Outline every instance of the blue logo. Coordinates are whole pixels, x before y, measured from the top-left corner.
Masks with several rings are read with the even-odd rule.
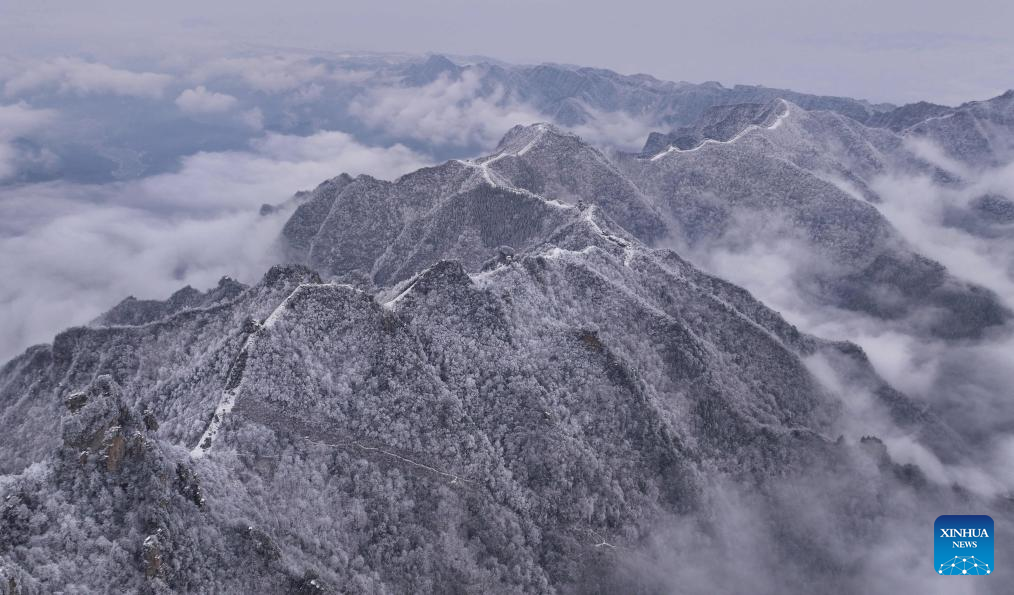
[[[991,517],[984,515],[942,515],[937,518],[934,524],[934,562],[936,572],[941,575],[988,575],[992,573],[994,560],[994,522]]]

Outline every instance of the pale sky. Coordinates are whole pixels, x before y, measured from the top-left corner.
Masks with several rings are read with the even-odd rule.
[[[923,99],[950,104],[994,96],[1014,86],[1014,3],[1007,0],[860,0],[829,2],[810,0],[693,0],[509,0],[289,0],[285,2],[258,0],[182,0],[154,3],[120,0],[72,1],[68,0],[0,0],[0,54],[83,55],[102,59],[201,51],[213,54],[225,45],[253,44],[318,49],[485,55],[516,63],[560,62],[609,68],[625,73],[645,72],[663,79],[753,84],[901,103]]]

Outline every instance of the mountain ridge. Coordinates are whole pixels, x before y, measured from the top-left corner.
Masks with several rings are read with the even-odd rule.
[[[893,536],[922,534],[925,508],[993,514],[1002,527],[1012,524],[1004,494],[973,493],[938,476],[973,459],[969,441],[946,423],[946,415],[896,389],[878,375],[860,346],[807,335],[743,288],[708,273],[691,261],[697,247],[746,248],[790,234],[827,257],[828,270],[800,270],[800,288],[823,305],[845,306],[899,325],[926,310],[943,310],[941,340],[965,341],[1005,325],[1011,315],[995,297],[914,251],[880,213],[872,179],[891,168],[933,175],[935,166],[908,151],[902,137],[833,111],[809,111],[785,98],[708,110],[700,121],[652,138],[659,152],[608,153],[549,123],[513,127],[488,156],[451,160],[389,180],[341,174],[295,196],[279,240],[285,258],[248,287],[226,278],[205,293],[185,287],[164,301],[126,299],[88,325],[67,330],[0,367],[0,587],[15,592],[54,592],[74,586],[91,591],[444,592],[741,592],[762,586],[773,592],[886,592],[880,578],[902,558],[921,559]],[[560,88],[584,89],[601,72],[562,76],[550,67],[533,74]],[[671,561],[695,557],[709,581],[690,583]],[[449,71],[437,56],[414,71],[423,80]],[[980,105],[968,117],[1003,119]],[[830,180],[845,171],[859,192]],[[684,256],[670,247],[676,238],[689,248]],[[1004,209],[996,198],[983,208]]]
[[[125,506],[148,491],[170,490],[179,509],[169,521],[130,520],[125,534],[108,527],[101,530],[139,558],[119,584],[127,588],[149,583],[183,590],[204,584],[206,568],[245,561],[252,577],[219,572],[215,584],[237,586],[255,578],[277,588],[302,582],[394,587],[421,579],[435,590],[476,574],[480,559],[511,559],[535,574],[524,576],[504,565],[492,575],[497,584],[528,590],[585,581],[594,566],[616,569],[617,558],[597,556],[576,566],[549,553],[599,551],[587,537],[602,534],[602,541],[636,544],[657,514],[700,510],[701,474],[719,468],[735,477],[757,477],[814,464],[840,450],[828,432],[842,412],[801,361],[801,353],[825,352],[845,370],[865,366],[846,349],[805,337],[743,291],[700,272],[671,252],[647,250],[591,206],[566,208],[578,215],[541,242],[486,270],[468,274],[460,263],[439,260],[408,279],[396,297],[385,302],[353,286],[324,283],[306,267],[274,267],[259,283],[212,307],[182,310],[154,323],[74,329],[56,338],[48,363],[31,351],[3,369],[7,378],[46,378],[73,403],[79,394],[116,394],[117,405],[95,405],[99,420],[124,409],[150,420],[138,438],[127,438],[140,421],[118,422],[101,431],[84,468],[54,463],[47,475],[14,480],[61,497],[80,473],[92,484],[77,504],[104,511],[108,483],[124,473],[146,473],[149,465],[170,469],[183,479],[163,486],[138,483],[138,496],[117,496]],[[244,494],[302,527],[306,521],[278,503],[279,492],[256,490],[236,479],[253,473],[272,481],[253,461],[275,461],[272,449],[295,466],[284,481],[307,487],[317,461],[337,456],[336,478],[364,465],[411,488],[413,497],[445,511],[439,518],[410,514],[400,526],[422,538],[407,561],[398,561],[383,534],[367,528],[360,547],[343,537],[334,542],[359,549],[370,572],[298,561],[292,533],[271,528],[265,519],[243,522],[240,535],[229,520],[234,494]],[[452,510],[477,533],[467,540],[487,553],[436,566],[427,540],[436,538],[434,522]],[[178,344],[196,363],[165,369],[164,391],[147,387],[146,368],[116,357],[88,360],[87,353],[113,353],[115,345],[131,344],[137,357],[179,358],[164,347]],[[24,442],[33,449],[5,453],[5,473],[18,461],[46,461],[60,438]],[[527,546],[502,551],[494,527],[481,519],[516,518],[521,528],[507,530]],[[360,489],[341,480],[308,504],[314,511],[352,497]],[[215,386],[236,389],[231,410],[195,407]],[[25,559],[15,555],[15,575],[23,585],[57,584],[60,575],[24,570]],[[55,413],[64,403],[52,402],[53,412],[16,425],[40,434],[55,414],[70,428],[81,413]],[[929,430],[935,422],[885,401],[899,423]],[[186,380],[207,356],[219,371],[193,387]],[[60,538],[53,528],[34,537],[57,551],[56,540],[91,539],[89,531]],[[561,491],[558,483],[573,465],[591,465],[573,476],[577,490]],[[35,512],[58,520],[64,513],[51,504],[29,503]],[[624,486],[622,497],[598,487],[602,473]],[[572,515],[580,494],[593,506],[588,521]],[[166,461],[149,463],[146,444],[164,444]],[[391,494],[368,487],[377,506],[395,506]],[[209,547],[217,553],[206,563],[188,552]],[[600,380],[571,386],[578,370]],[[4,406],[4,423],[28,403]],[[336,531],[345,515],[336,509],[328,532]],[[473,502],[481,516],[461,509],[461,497]],[[942,441],[936,447],[954,453],[957,443]],[[3,401],[9,403],[11,381],[4,382]],[[204,419],[217,424],[210,441]],[[868,367],[859,374],[882,384]],[[188,421],[191,408],[208,412]],[[493,375],[477,382],[469,371]],[[637,315],[615,316],[620,307]]]

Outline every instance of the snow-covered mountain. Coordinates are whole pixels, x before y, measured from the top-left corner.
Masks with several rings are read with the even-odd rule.
[[[925,483],[916,469],[899,466],[859,437],[897,427],[921,437],[945,459],[955,459],[964,447],[943,425],[875,376],[855,345],[829,343],[800,333],[741,289],[698,271],[671,251],[648,249],[592,206],[578,207],[519,192],[488,195],[524,208],[539,200],[557,224],[515,253],[502,252],[474,274],[455,261],[439,260],[388,291],[376,294],[322,279],[304,267],[277,267],[258,284],[231,296],[214,289],[190,309],[152,308],[70,331],[12,361],[3,370],[4,473],[3,568],[18,588],[48,590],[73,582],[95,590],[292,590],[585,590],[600,580],[617,588],[638,584],[621,552],[645,545],[656,523],[713,512],[709,497],[715,481],[749,482],[777,492],[776,479],[830,466],[875,491],[914,490]],[[846,402],[816,379],[813,366],[866,390],[885,423],[853,431]],[[67,566],[41,566],[38,556],[69,561]],[[74,565],[79,551],[93,560],[87,569]],[[789,576],[786,585],[821,577]],[[840,531],[860,530],[844,518]],[[782,545],[802,548],[791,536]]]
[[[287,225],[283,236],[291,259],[335,275],[356,277],[381,287],[406,279],[439,258],[456,258],[474,272],[504,244],[520,250],[536,245],[566,218],[561,205],[593,205],[643,242],[657,246],[676,240],[694,249],[733,248],[793,239],[812,250],[810,268],[796,272],[800,291],[815,301],[890,319],[909,319],[928,333],[946,337],[973,337],[1009,319],[1010,314],[989,291],[956,278],[941,265],[915,252],[877,210],[878,197],[869,184],[877,174],[898,169],[936,174],[938,169],[906,150],[902,139],[888,131],[869,128],[833,112],[808,112],[782,99],[764,106],[750,104],[712,109],[699,124],[668,135],[652,135],[641,155],[621,155],[614,161],[577,137],[546,123],[510,130],[492,155],[472,160],[455,160],[387,182],[363,176],[354,180],[345,176],[324,183],[302,202]],[[929,319],[919,314],[931,308],[936,314]]]
[[[908,138],[929,140],[944,150],[948,157],[975,168],[1006,164],[1014,154],[1014,144],[1011,133],[1014,128],[1014,89],[989,100],[969,102],[953,108],[925,103],[912,104],[879,114],[872,121],[873,125],[883,126],[899,132]]]
[[[656,197],[656,206],[670,213],[678,228],[678,238],[692,247],[736,249],[791,240],[810,250],[810,269],[795,272],[803,292],[818,301],[888,319],[910,318],[921,309],[932,309],[939,315],[915,323],[931,334],[947,337],[979,336],[984,330],[1007,321],[1011,315],[988,290],[965,283],[937,263],[915,252],[876,208],[881,199],[871,185],[877,177],[895,171],[960,182],[909,149],[903,137],[885,130],[870,128],[842,115],[825,111],[809,112],[781,99],[773,105],[714,109],[698,126],[650,137],[642,154],[621,159],[622,169],[647,194]]]
[[[511,96],[534,106],[542,113],[563,125],[569,126],[585,123],[594,118],[596,112],[624,112],[636,115],[648,115],[655,121],[675,126],[689,124],[697,120],[702,113],[712,106],[768,101],[783,97],[808,109],[832,110],[863,122],[895,108],[889,104],[875,104],[849,98],[814,95],[760,86],[739,85],[729,88],[715,82],[699,84],[663,81],[648,75],[622,75],[609,70],[556,64],[521,66],[481,62],[460,66],[443,56],[435,55],[420,63],[413,63],[405,67],[404,83],[415,87],[430,84],[442,77],[456,79],[472,74],[481,80],[485,89],[492,91],[497,88],[506,89]]]
[[[909,326],[913,333],[959,343],[1004,330],[1011,313],[993,293],[918,252],[882,214],[875,179],[898,170],[960,186],[968,181],[921,152],[908,137],[931,137],[960,161],[1003,156],[1004,98],[942,114],[935,108],[898,108],[756,88],[683,85],[580,68],[461,65],[435,56],[424,62],[393,66],[399,86],[424,86],[479,70],[485,89],[506,89],[574,124],[600,110],[649,111],[668,124],[635,155],[600,149],[549,123],[514,126],[489,155],[427,167],[390,181],[341,173],[280,207],[293,210],[278,240],[283,261],[250,286],[226,278],[207,292],[184,288],[165,301],[127,299],[86,326],[73,328],[9,361],[0,376],[0,592],[623,592],[892,593],[925,566],[926,510],[993,515],[1002,531],[1012,526],[1008,495],[947,481],[975,473],[973,448],[941,412],[889,385],[856,344],[807,335],[741,287],[702,271],[689,257],[710,250],[749,251],[790,240],[810,252],[791,289],[811,302]],[[966,117],[993,124],[974,152],[948,121]],[[993,197],[972,208],[1006,214],[1004,199]],[[1002,593],[1005,584],[992,580],[983,590]]]

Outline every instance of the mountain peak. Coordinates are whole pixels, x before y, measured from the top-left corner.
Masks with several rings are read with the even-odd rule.
[[[577,136],[566,132],[552,124],[543,122],[526,125],[517,125],[512,128],[504,135],[494,151],[494,155],[506,153],[519,156],[523,155],[533,148],[540,140],[548,136],[553,137],[566,137],[578,139]]]
[[[423,86],[433,82],[442,76],[447,76],[455,80],[461,74],[462,68],[444,56],[437,54],[432,54],[423,62],[414,64],[408,67],[405,72],[404,82],[412,86]]]

